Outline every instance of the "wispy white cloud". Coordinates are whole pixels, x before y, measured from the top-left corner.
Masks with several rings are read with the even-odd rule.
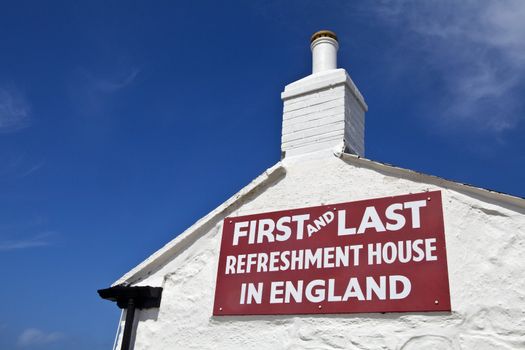
[[[73,103],[73,107],[78,111],[80,115],[95,116],[103,115],[111,104],[115,96],[133,84],[141,71],[135,67],[123,66],[116,68],[113,72],[101,74],[93,72],[84,68],[78,70],[71,82],[70,89],[70,95]]]
[[[46,165],[44,160],[40,160],[40,161],[31,165],[23,171],[22,172],[19,176],[23,178],[24,177],[26,177],[36,172]]]
[[[16,150],[6,149],[4,152],[0,151],[0,179],[6,177],[23,178],[35,173],[45,166],[46,162],[44,158],[34,159],[24,152],[17,152]]]
[[[5,87],[0,87],[0,132],[13,132],[24,128],[30,125],[30,114],[31,108],[25,97],[17,89]]]
[[[96,78],[92,76],[90,78],[93,89],[103,93],[114,93],[120,90],[133,83],[139,73],[139,69],[133,68],[125,74],[121,76],[117,76],[113,78]]]
[[[6,240],[0,241],[0,251],[5,251],[20,250],[24,249],[42,247],[49,246],[53,244],[53,240],[54,232],[45,232],[34,236],[27,238],[15,240]]]
[[[500,132],[514,127],[525,118],[519,110],[524,108],[523,89],[525,81],[525,0],[511,0],[495,1],[487,0],[445,1],[441,0],[427,1],[406,0],[382,2],[378,10],[379,16],[385,23],[393,25],[404,33],[398,39],[424,55],[426,61],[438,72],[446,88],[442,100],[439,120],[450,126],[467,125],[472,128],[488,131]]]
[[[36,328],[28,328],[23,331],[19,336],[17,342],[18,347],[27,347],[47,344],[54,343],[63,339],[66,336],[62,333],[58,332],[46,332]]]

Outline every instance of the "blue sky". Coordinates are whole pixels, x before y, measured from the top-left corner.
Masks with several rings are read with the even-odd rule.
[[[0,291],[0,349],[110,349],[119,315],[116,305],[99,299],[96,290],[111,283],[279,160],[282,105],[280,93],[286,84],[310,74],[309,36],[323,27],[336,31],[340,38],[339,62],[351,75],[369,104],[366,122],[366,158],[520,196],[525,196],[525,40],[525,2],[510,1],[375,1],[296,1],[62,2],[3,2],[0,17],[0,270],[3,281]]]

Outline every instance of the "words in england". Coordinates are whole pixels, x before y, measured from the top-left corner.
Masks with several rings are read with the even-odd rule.
[[[424,311],[450,311],[450,305],[441,193],[436,191],[307,208],[228,218],[224,222],[215,298],[214,315],[226,315],[333,313]]]

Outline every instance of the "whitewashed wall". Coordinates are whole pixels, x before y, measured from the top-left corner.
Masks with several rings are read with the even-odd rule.
[[[136,284],[164,287],[160,309],[139,311],[135,342],[135,349],[339,349],[401,349],[405,350],[426,349],[525,349],[525,214],[512,210],[506,202],[497,202],[497,196],[480,200],[458,191],[396,177],[365,167],[353,165],[330,154],[288,159],[282,162],[287,175],[269,186],[228,215],[238,215],[412,193],[430,190],[442,190],[452,308],[452,313],[409,313],[287,316],[213,317],[212,310],[221,232],[221,220],[211,223],[209,230],[154,273]]]

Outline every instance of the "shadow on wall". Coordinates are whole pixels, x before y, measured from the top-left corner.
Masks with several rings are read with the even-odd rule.
[[[136,319],[140,319],[141,322],[149,320],[153,321],[157,321],[160,309],[161,308],[151,308],[149,309],[145,309],[139,310],[138,314],[136,318]]]
[[[137,309],[135,314],[130,342],[130,350],[134,350],[136,342],[136,334],[139,322],[143,323],[145,321],[151,320],[157,322],[160,308],[151,308],[149,309]],[[123,318],[125,321],[126,316],[124,312]],[[119,340],[122,341],[122,339]],[[120,347],[120,342],[119,345]]]

